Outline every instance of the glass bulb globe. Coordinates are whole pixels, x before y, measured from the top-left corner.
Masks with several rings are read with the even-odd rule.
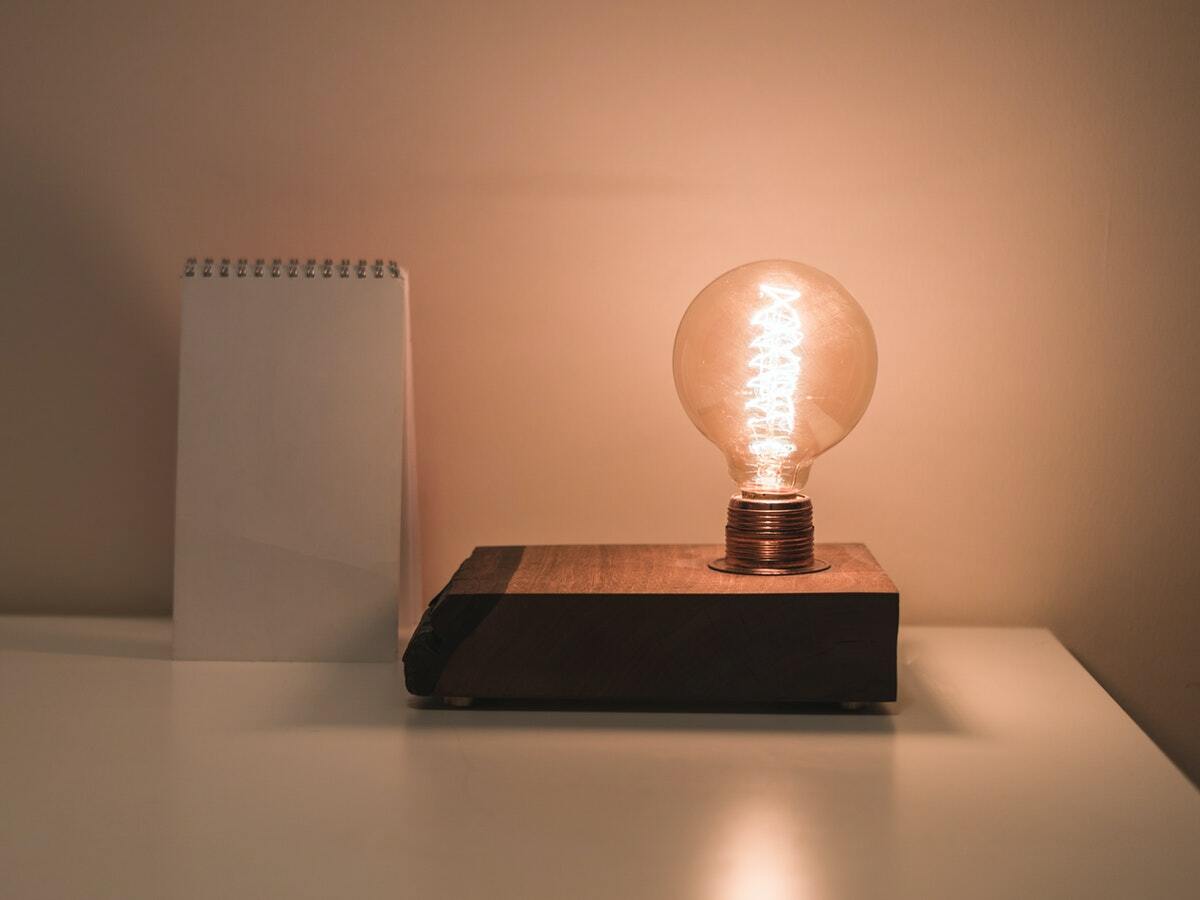
[[[805,486],[813,460],[843,439],[860,420],[872,395],[878,368],[874,332],[863,309],[836,279],[816,269],[793,261],[771,260],[748,263],[725,273],[703,289],[686,310],[675,337],[673,364],[675,385],[683,407],[697,428],[724,453],[730,474],[744,496],[793,497]]]

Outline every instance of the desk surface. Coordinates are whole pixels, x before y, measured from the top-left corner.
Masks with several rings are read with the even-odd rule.
[[[549,898],[1090,897],[1186,897],[1200,881],[1200,796],[1048,632],[1034,629],[906,628],[901,635],[901,702],[858,713],[428,709],[407,698],[394,665],[170,662],[168,621],[0,617],[0,894],[6,897],[223,898]]]

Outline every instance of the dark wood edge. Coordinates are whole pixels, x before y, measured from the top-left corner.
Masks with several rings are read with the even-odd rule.
[[[463,572],[472,562],[472,557],[464,561],[444,589],[431,600],[418,623],[402,657],[406,688],[412,695],[431,696],[446,665],[458,647],[493,610],[520,564],[523,547],[510,548],[487,548],[499,550],[489,568],[485,593],[455,593],[464,586]]]

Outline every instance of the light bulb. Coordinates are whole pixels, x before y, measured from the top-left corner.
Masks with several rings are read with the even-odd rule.
[[[873,329],[863,309],[835,279],[817,269],[792,261],[769,260],[745,264],[718,277],[693,300],[680,323],[675,340],[673,364],[676,388],[683,407],[697,428],[724,453],[730,474],[740,490],[730,501],[726,534],[726,557],[711,564],[722,571],[761,574],[795,574],[828,568],[813,557],[812,503],[801,493],[814,460],[843,439],[864,414],[873,391],[878,366]]]

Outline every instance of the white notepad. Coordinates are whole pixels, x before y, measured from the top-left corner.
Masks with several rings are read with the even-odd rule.
[[[397,631],[419,606],[407,278],[395,263],[267,261],[189,261],[183,276],[175,552],[174,645],[178,659],[390,661],[397,652]]]

